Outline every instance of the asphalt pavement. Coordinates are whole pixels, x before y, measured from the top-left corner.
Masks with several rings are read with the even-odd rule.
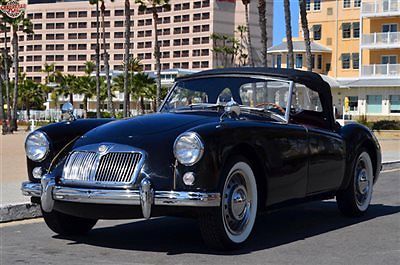
[[[61,237],[56,235],[47,228],[42,219],[38,219],[0,224],[1,265],[16,264],[143,264],[294,264],[320,265],[333,264],[396,265],[400,264],[400,170],[392,170],[383,173],[374,188],[374,196],[368,213],[362,218],[347,218],[340,215],[337,209],[335,201],[316,202],[288,208],[261,216],[257,220],[253,237],[245,248],[232,252],[214,252],[204,247],[196,221],[184,219],[163,217],[149,220],[126,221],[100,221],[86,237]]]

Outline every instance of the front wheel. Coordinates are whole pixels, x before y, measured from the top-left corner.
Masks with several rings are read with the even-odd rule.
[[[53,211],[49,213],[42,210],[42,214],[46,224],[52,231],[60,235],[66,236],[73,235],[82,235],[88,233],[93,227],[97,223],[97,219],[90,219],[78,217],[73,216],[56,211]]]
[[[257,207],[258,199],[257,186],[255,176],[249,162],[244,157],[237,157],[231,160],[227,165],[222,172],[222,176],[224,181],[221,191],[221,206],[206,212],[200,216],[200,227],[204,241],[209,246],[216,249],[232,249],[240,247],[249,237],[253,229],[257,213]]]
[[[369,206],[372,196],[373,188],[373,168],[370,156],[366,150],[362,149],[359,153],[354,164],[351,181],[347,189],[339,192],[336,197],[337,202],[339,210],[345,215],[350,217],[363,215],[367,210]]]

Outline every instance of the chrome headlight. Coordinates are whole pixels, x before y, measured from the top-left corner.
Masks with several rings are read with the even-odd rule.
[[[187,166],[191,166],[198,162],[201,158],[203,154],[204,150],[204,146],[200,137],[197,133],[193,132],[185,132],[177,137],[174,144],[174,154],[177,160],[182,164]]]
[[[36,131],[28,135],[28,136],[25,142],[25,148],[26,154],[29,159],[34,161],[39,162],[45,159],[48,153],[50,148],[50,144],[48,139],[46,135],[42,132],[40,131]]]

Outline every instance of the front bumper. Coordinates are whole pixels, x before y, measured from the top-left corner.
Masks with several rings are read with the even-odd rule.
[[[83,203],[122,205],[141,205],[144,218],[149,218],[151,214],[151,205],[172,206],[207,207],[219,207],[221,199],[219,193],[192,192],[172,191],[154,191],[151,187],[151,183],[148,179],[144,179],[141,183],[139,190],[119,189],[120,190],[104,189],[81,188],[61,186],[57,186],[52,178],[44,176],[40,183],[24,182],[21,188],[23,195],[35,197],[41,197],[42,209],[47,212],[51,212],[54,205],[54,201],[59,201]]]

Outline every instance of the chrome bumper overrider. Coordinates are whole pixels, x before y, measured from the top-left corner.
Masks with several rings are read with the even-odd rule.
[[[176,191],[154,191],[151,186],[151,182],[147,179],[142,180],[139,190],[119,189],[120,190],[85,188],[80,188],[60,186],[55,185],[54,179],[44,176],[40,183],[24,182],[21,188],[23,195],[35,197],[41,197],[42,209],[47,212],[51,212],[55,201],[77,202],[84,203],[104,204],[127,205],[141,205],[143,214],[145,218],[149,218],[151,214],[151,205],[177,206],[208,207],[216,207],[220,205],[221,198],[219,193],[190,192]]]

